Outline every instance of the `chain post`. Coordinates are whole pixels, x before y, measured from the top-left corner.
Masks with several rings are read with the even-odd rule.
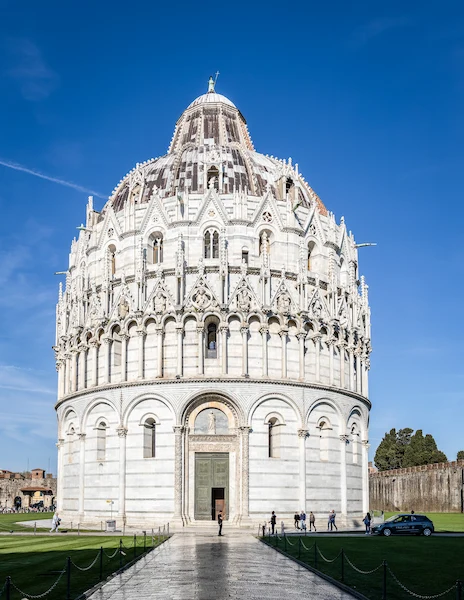
[[[300,560],[301,556],[301,537],[299,537],[298,540],[298,557]]]
[[[71,559],[68,555],[67,560],[66,571],[67,581],[67,585],[66,600],[71,600]]]
[[[100,547],[100,552],[99,571],[99,581],[101,581],[103,576],[103,547]]]
[[[287,550],[287,536],[284,532],[284,549],[286,553]]]
[[[10,600],[11,584],[11,577],[9,576],[7,576],[6,581],[6,600]]]
[[[275,547],[278,547],[278,535],[276,532],[275,541]]]
[[[121,570],[122,566],[122,539],[120,539],[119,548],[119,567]]]
[[[456,583],[456,600],[462,600],[462,580],[457,580]]]
[[[344,550],[342,547],[341,552],[341,582],[344,583]]]
[[[168,521],[167,528],[167,535],[169,536],[170,527],[170,523]]]
[[[134,560],[136,557],[136,542],[137,544],[136,534],[134,534]]]
[[[315,540],[314,551],[314,557],[315,569],[317,569],[317,563],[318,565],[317,556],[317,543]]]
[[[383,574],[382,595],[382,600],[387,600],[387,564],[386,560],[383,560]]]

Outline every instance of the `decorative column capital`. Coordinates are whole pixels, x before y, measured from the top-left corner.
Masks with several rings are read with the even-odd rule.
[[[59,449],[63,447],[65,443],[65,439],[61,438],[59,438],[56,444],[56,447]]]
[[[260,332],[263,336],[268,334],[269,332],[269,327],[266,325],[262,325],[259,330]]]
[[[339,436],[340,441],[343,445],[343,443],[347,444],[349,441],[349,435],[345,434],[343,434]]]
[[[282,327],[279,332],[279,336],[282,337],[284,337],[288,335],[288,328],[284,327]]]
[[[122,426],[117,428],[117,433],[119,438],[126,438],[128,431],[129,430],[125,427]]]
[[[306,339],[307,335],[307,333],[302,331],[298,333],[297,334],[296,336],[299,341],[303,340],[304,341]]]
[[[176,436],[180,436],[184,432],[185,428],[184,426],[173,426],[173,430]]]
[[[122,341],[127,341],[130,337],[128,333],[122,332],[124,333],[120,333],[119,335]]]
[[[322,337],[323,336],[319,333],[316,333],[316,334],[312,336],[312,340],[316,343],[321,341]]]
[[[112,342],[113,341],[111,337],[103,337],[102,340],[103,343],[107,345],[110,345]]]
[[[227,325],[222,325],[219,327],[219,331],[223,334],[224,334],[228,333],[229,329],[229,326]]]
[[[198,334],[203,334],[205,330],[205,328],[204,324],[197,324],[196,330]]]
[[[97,348],[100,344],[100,342],[95,338],[91,338],[89,342],[89,345],[93,348]]]
[[[145,337],[147,334],[146,330],[143,328],[139,328],[141,329],[137,329],[137,334],[138,336]]]
[[[184,333],[184,329],[182,325],[183,324],[176,324],[176,328],[175,326],[176,332],[178,334],[182,334]]]
[[[86,433],[78,433],[77,435],[81,442],[84,442],[86,437]]]
[[[241,434],[241,435],[245,436],[250,434],[252,432],[252,428],[249,426],[241,426],[238,428]]]
[[[249,326],[248,325],[244,325],[240,327],[240,331],[242,335],[244,334],[248,334],[249,328]]]
[[[362,440],[361,442],[362,446],[366,448],[367,449],[371,448],[370,447],[369,441],[367,440]]]
[[[298,437],[300,438],[307,439],[310,435],[309,431],[306,429],[298,429]]]

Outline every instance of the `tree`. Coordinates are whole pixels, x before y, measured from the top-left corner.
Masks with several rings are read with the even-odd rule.
[[[447,458],[445,454],[438,450],[435,440],[431,434],[423,435],[423,430],[418,430],[413,434],[414,429],[405,428],[397,431],[393,429],[386,433],[377,450],[374,459],[376,466],[380,471],[405,467],[415,466],[441,462],[447,462]]]
[[[459,452],[458,450],[457,456],[457,460],[464,460],[464,450],[460,450]]]

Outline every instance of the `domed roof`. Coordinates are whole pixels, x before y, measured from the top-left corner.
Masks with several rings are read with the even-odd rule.
[[[299,174],[290,159],[286,161],[260,154],[255,151],[245,119],[239,110],[229,99],[215,91],[215,81],[210,77],[208,92],[195,99],[182,114],[177,122],[167,155],[137,165],[116,187],[109,201],[115,211],[122,210],[127,202],[148,202],[155,191],[163,199],[185,190],[193,194],[202,194],[207,190],[212,176],[217,180],[214,186],[220,194],[229,194],[239,191],[254,196],[262,196],[269,190],[277,199],[285,199],[286,189],[295,184],[295,203],[308,206],[315,203],[322,214],[327,212],[320,199]]]
[[[220,103],[225,104],[234,108],[236,107],[228,98],[222,95],[215,92],[209,92],[202,95],[195,99],[188,107],[189,108],[203,104],[208,103],[208,104],[213,103]]]

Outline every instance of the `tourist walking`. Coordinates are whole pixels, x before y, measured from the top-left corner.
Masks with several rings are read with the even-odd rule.
[[[271,532],[273,536],[275,533],[275,529],[277,517],[274,511],[272,511],[270,522],[271,528]]]
[[[52,519],[52,529],[51,527],[50,533],[53,532],[58,532],[59,530],[59,526],[61,522],[61,520],[59,517],[57,512],[55,512]]]
[[[310,512],[309,519],[310,531],[313,526],[314,528],[315,533],[317,531],[315,525],[315,516],[313,512],[311,511]]]
[[[306,514],[304,510],[302,510],[300,514],[300,522],[301,530],[307,531],[306,530]]]
[[[334,510],[333,510],[329,513],[328,522],[328,530],[333,531],[333,528],[338,531],[338,529],[335,523],[336,514]]]
[[[222,532],[223,520],[222,511],[219,511],[217,521],[218,519],[218,523],[219,529],[218,536],[222,536]]]
[[[300,527],[299,526],[300,516],[298,512],[296,512],[294,516],[294,523],[295,529],[298,529],[299,531]]]
[[[366,535],[370,534],[371,530],[371,516],[369,512],[368,511],[365,517],[364,516],[363,522],[365,525],[365,533]]]

